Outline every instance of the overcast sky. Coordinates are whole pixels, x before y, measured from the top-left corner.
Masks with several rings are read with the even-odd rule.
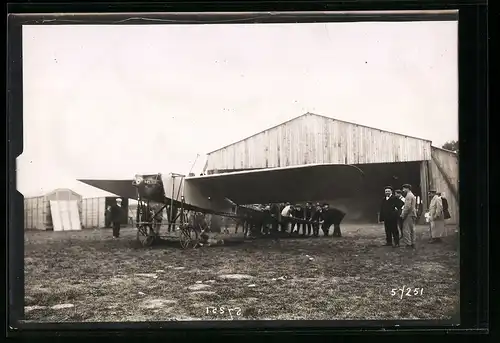
[[[458,93],[457,22],[371,23],[231,25],[29,26],[23,26],[24,152],[18,160],[18,190],[26,196],[45,193],[56,188],[70,188],[87,197],[107,194],[76,182],[76,178],[131,178],[136,173],[176,172],[188,174],[197,154],[201,154],[193,170],[198,173],[203,169],[206,153],[302,114],[310,112],[404,134],[430,139],[437,146],[458,138]]]

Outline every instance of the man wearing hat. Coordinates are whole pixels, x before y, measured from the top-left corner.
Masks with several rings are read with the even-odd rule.
[[[379,222],[383,222],[385,230],[386,238],[386,242],[385,246],[392,246],[399,247],[399,234],[398,230],[399,206],[399,200],[393,194],[393,188],[390,186],[386,186],[384,190],[385,195],[381,202],[381,206],[379,214]]]
[[[304,219],[304,210],[301,205],[302,204],[296,204],[293,211],[292,216],[297,219]],[[298,235],[301,230],[302,227],[302,232],[305,236],[305,224],[303,223],[295,222],[292,227],[292,231],[297,233]]]
[[[309,221],[312,221],[313,209],[312,203],[311,202],[307,202],[306,204],[305,211],[305,219]],[[310,236],[312,233],[312,224],[310,223],[306,223],[308,224],[304,224],[305,226],[303,234],[304,235]],[[306,231],[307,229],[307,233]]]
[[[441,240],[444,235],[445,227],[444,223],[445,223],[443,206],[441,198],[435,189],[433,189],[428,193],[432,198],[430,202],[429,209],[429,217],[431,237],[431,243],[441,242]]]
[[[120,227],[121,223],[124,213],[124,211],[122,207],[122,200],[121,198],[117,198],[115,204],[112,204],[110,208],[110,220],[112,224],[113,232],[113,237],[114,239],[119,238],[120,232]]]
[[[412,186],[409,184],[404,184],[402,187],[402,192],[405,197],[405,202],[402,210],[401,217],[403,220],[403,240],[407,248],[415,248],[415,222],[417,217],[416,206],[416,198],[412,191]]]
[[[312,224],[313,230],[313,235],[314,237],[318,237],[319,235],[320,221],[322,221],[322,208],[320,204],[318,203],[317,203],[314,209],[312,214],[311,219],[313,222],[313,226]]]

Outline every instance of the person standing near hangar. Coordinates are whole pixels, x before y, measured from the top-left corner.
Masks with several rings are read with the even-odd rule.
[[[122,200],[121,198],[117,198],[115,202],[115,203],[110,206],[109,211],[110,220],[112,224],[113,232],[113,238],[115,239],[119,238],[120,232],[121,222],[124,215],[124,210],[122,206]]]
[[[429,209],[429,214],[431,238],[431,243],[439,243],[445,235],[445,221],[444,210],[443,206],[442,199],[436,190],[432,190],[428,193],[432,198],[430,202]]]
[[[380,212],[379,217],[379,222],[384,224],[386,238],[386,242],[385,246],[390,246],[399,247],[399,241],[398,222],[400,206],[400,201],[393,193],[393,189],[391,186],[387,186],[384,191],[385,195],[381,202]]]
[[[405,203],[402,210],[401,217],[403,220],[403,239],[405,244],[407,248],[415,248],[415,223],[417,216],[416,203],[416,199],[415,195],[411,192],[411,185],[407,184],[402,186],[402,191],[405,197]]]

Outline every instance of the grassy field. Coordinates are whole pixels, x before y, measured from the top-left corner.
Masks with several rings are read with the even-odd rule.
[[[25,305],[27,321],[127,321],[269,319],[446,319],[456,317],[459,306],[459,280],[458,237],[453,228],[443,244],[427,244],[428,234],[426,226],[417,227],[417,247],[415,251],[381,246],[384,242],[383,228],[379,225],[343,225],[343,238],[324,237],[283,239],[277,242],[263,239],[191,250],[182,250],[174,243],[148,248],[139,248],[135,241],[135,230],[131,228],[123,229],[119,240],[112,240],[110,229],[86,230],[79,232],[25,232]],[[424,289],[419,295],[406,296],[408,287]],[[391,289],[406,287],[403,297],[400,291],[391,296]],[[207,311],[207,307],[217,307],[217,314]],[[243,237],[232,234],[233,239],[242,241]]]

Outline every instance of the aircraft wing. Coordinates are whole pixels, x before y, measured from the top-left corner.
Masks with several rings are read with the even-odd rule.
[[[231,202],[240,205],[269,203],[317,201],[336,198],[349,197],[358,192],[362,191],[364,184],[364,173],[359,167],[351,165],[316,164],[318,165],[310,165],[263,169],[218,174],[203,176],[185,177],[182,182],[174,179],[166,174],[162,177],[163,185],[166,193],[164,199],[150,199],[157,201],[170,200],[173,196],[176,205],[180,199],[176,196],[182,193],[185,197],[185,208],[196,210],[202,209],[208,212],[219,213],[227,213],[231,211]],[[96,180],[80,179],[79,181],[122,197],[137,199],[137,189],[133,184],[133,180]]]
[[[83,179],[79,179],[78,181],[108,192],[116,195],[120,197],[135,199],[137,198],[137,190],[133,183],[133,179],[125,180],[99,180]]]
[[[246,171],[225,173],[202,176],[186,177],[184,186],[196,189],[215,200],[229,199],[239,205],[267,203],[316,201],[341,197],[349,197],[363,189],[364,173],[359,167],[351,165],[317,164],[289,167],[262,169]]]
[[[133,184],[133,179],[125,180],[97,179],[79,179],[78,181],[124,198],[137,199],[137,188]],[[216,214],[223,212],[230,206],[221,206],[221,203],[225,203],[225,200],[220,203],[215,203],[215,207],[211,206],[211,202],[201,195],[197,189],[191,189],[188,191],[187,202],[183,205],[185,209],[199,211]],[[170,203],[169,192],[167,197],[164,193],[161,198],[151,198],[148,200],[153,200],[159,202]],[[165,188],[166,186],[170,191],[172,179],[168,176],[163,178]],[[174,197],[173,203],[178,206],[180,206],[180,199]],[[175,189],[175,193],[177,193],[181,184],[177,183]]]

